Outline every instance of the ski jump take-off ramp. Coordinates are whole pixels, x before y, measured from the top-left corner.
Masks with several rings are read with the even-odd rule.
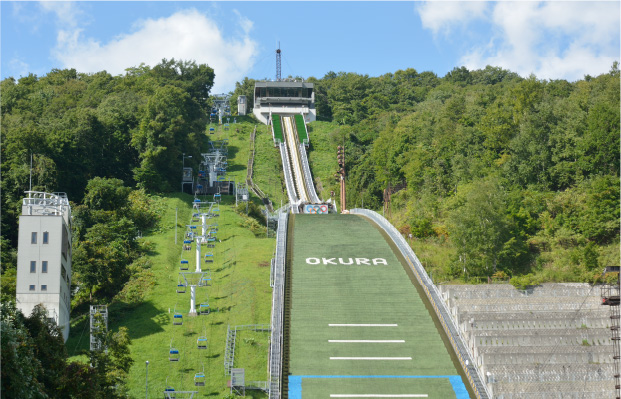
[[[408,245],[389,223],[375,212],[363,210],[351,210],[351,214],[337,214],[332,206],[319,200],[315,191],[304,145],[309,141],[303,115],[289,114],[271,114],[269,119],[275,144],[280,150],[290,205],[279,217],[276,257],[273,263],[274,288],[270,358],[270,398],[451,398],[488,397],[475,371],[468,368],[469,357],[463,345],[453,338],[450,320],[438,307],[429,288],[433,286]],[[326,210],[312,208],[325,205]]]

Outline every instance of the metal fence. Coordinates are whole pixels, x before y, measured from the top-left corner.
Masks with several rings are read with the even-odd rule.
[[[306,188],[308,193],[311,198],[309,198],[312,203],[319,203],[320,201],[318,197],[314,186],[312,177],[304,144],[299,144],[299,150],[303,173],[304,173],[304,177]]]
[[[350,213],[366,216],[380,226],[391,238],[405,258],[417,279],[423,288],[439,319],[448,337],[472,387],[477,398],[482,399],[492,398],[492,396],[489,392],[480,371],[474,364],[472,355],[460,336],[456,324],[441,298],[436,286],[433,283],[415,254],[409,245],[403,237],[393,225],[381,215],[371,210],[357,208],[350,210]]]
[[[272,307],[271,330],[269,357],[269,399],[281,399],[281,393],[282,353],[283,333],[284,303],[285,267],[287,231],[288,213],[280,213],[279,216],[276,241],[277,241],[276,251],[274,259],[274,276]]]

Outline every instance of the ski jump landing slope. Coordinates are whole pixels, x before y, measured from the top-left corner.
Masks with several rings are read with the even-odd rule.
[[[309,215],[299,214],[294,217],[293,237],[289,241],[292,251],[287,273],[291,273],[290,340],[288,395],[289,399],[344,398],[451,398],[464,399],[470,397],[455,367],[432,318],[397,255],[374,224],[359,215]]]

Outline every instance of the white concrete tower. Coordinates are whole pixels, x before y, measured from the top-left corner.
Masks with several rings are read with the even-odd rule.
[[[71,209],[66,194],[26,191],[28,197],[23,199],[22,206],[22,212],[19,222],[16,293],[17,307],[28,317],[37,304],[43,304],[48,312],[48,317],[53,319],[62,329],[64,341],[68,339],[70,324],[70,292],[72,271],[71,266]]]

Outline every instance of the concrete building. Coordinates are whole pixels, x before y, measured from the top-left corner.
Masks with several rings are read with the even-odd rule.
[[[63,193],[51,193],[27,191],[28,197],[23,199],[22,206],[22,213],[19,220],[18,248],[16,294],[17,306],[26,316],[30,315],[36,305],[43,304],[48,312],[48,317],[52,318],[62,329],[64,341],[68,339],[70,324],[70,292],[72,271],[71,266],[71,210],[67,196]]]
[[[293,81],[273,81],[271,82],[256,82],[254,93],[254,105],[253,112],[260,122],[267,124],[269,118],[272,113],[283,115],[303,114],[306,122],[308,123],[316,120],[316,115],[314,89],[314,84],[310,83]]]
[[[243,116],[245,116],[247,112],[247,100],[246,96],[242,95],[241,95],[237,97],[238,111],[238,115]]]

